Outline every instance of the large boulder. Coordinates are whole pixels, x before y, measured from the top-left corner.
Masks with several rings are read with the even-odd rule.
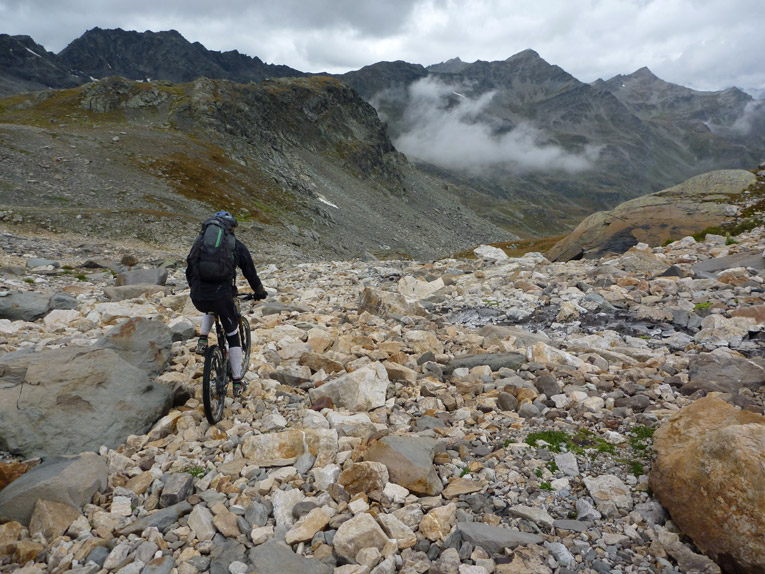
[[[37,500],[45,500],[61,503],[79,509],[90,502],[95,492],[104,490],[107,485],[108,464],[101,457],[93,453],[83,453],[77,456],[63,457],[55,457],[34,468],[14,481],[0,492],[0,522],[15,520],[29,526]]]
[[[555,261],[567,261],[572,259],[600,257],[608,253],[622,253],[639,243],[655,246],[699,232],[709,227],[718,225],[732,218],[725,213],[729,196],[739,193],[757,180],[755,175],[745,170],[721,170],[699,175],[671,188],[622,203],[612,211],[595,213],[583,220],[574,231],[552,247],[547,254],[548,259]]]
[[[0,319],[7,319],[13,321],[21,320],[31,322],[44,316],[50,309],[50,296],[27,292],[11,292],[6,295],[0,297]]]
[[[650,484],[657,498],[669,511],[674,521],[699,549],[719,564],[727,572],[762,573],[765,562],[765,498],[765,469],[762,462],[765,457],[765,416],[733,407],[714,395],[709,395],[678,411],[654,433],[654,446],[656,457],[650,476]]]
[[[372,444],[365,456],[365,460],[383,463],[387,467],[390,477],[390,481],[400,485],[415,493],[423,495],[437,495],[444,489],[433,463],[437,440],[422,437],[389,435]]]
[[[150,381],[146,373],[128,363],[113,350],[70,347],[40,352],[16,352],[0,357],[0,376],[4,383],[0,388],[0,448],[29,457],[71,454],[97,449],[102,445],[116,447],[132,434],[144,434],[172,405],[172,392],[168,387]]]
[[[98,348],[115,350],[120,356],[133,366],[153,374],[161,373],[169,363],[172,345],[172,331],[161,321],[139,317],[125,320],[108,331],[93,347]]]
[[[316,402],[319,398],[326,397],[331,399],[334,405],[356,412],[372,410],[381,407],[385,404],[386,396],[389,380],[385,367],[381,363],[377,362],[348,373],[309,391],[311,401]]]
[[[681,387],[681,393],[690,394],[698,390],[702,390],[706,392],[730,392],[736,394],[740,389],[745,387],[757,392],[765,383],[765,362],[759,364],[727,349],[718,349],[709,353],[702,353],[690,357],[689,364],[689,381]]]

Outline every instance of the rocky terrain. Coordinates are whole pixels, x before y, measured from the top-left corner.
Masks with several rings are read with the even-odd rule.
[[[257,262],[269,299],[245,310],[253,328],[248,388],[241,400],[228,400],[223,421],[212,427],[205,421],[200,396],[202,361],[193,351],[200,316],[189,304],[180,250],[125,242],[86,242],[78,235],[29,234],[10,222],[0,232],[0,441],[4,449],[0,466],[0,571],[33,574],[118,572],[122,574],[288,572],[476,574],[606,572],[761,572],[765,563],[763,477],[765,353],[765,226],[756,227],[734,238],[709,233],[701,242],[687,236],[665,246],[638,244],[619,256],[553,263],[537,252],[513,259],[490,245],[477,248],[474,259],[418,261]]]

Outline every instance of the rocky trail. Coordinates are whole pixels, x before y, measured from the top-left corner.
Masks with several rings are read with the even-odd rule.
[[[270,298],[248,309],[253,346],[245,396],[229,403],[217,426],[206,423],[201,402],[202,359],[193,353],[200,316],[189,303],[181,252],[150,250],[142,245],[95,245],[61,236],[26,236],[11,228],[0,231],[0,454],[0,573],[161,574],[231,573],[445,574],[703,572],[761,572],[765,564],[765,416],[765,227],[729,239],[711,234],[702,242],[688,237],[663,247],[636,246],[619,256],[554,264],[535,252],[513,259],[493,247],[478,247],[475,260],[290,262],[257,266]]]

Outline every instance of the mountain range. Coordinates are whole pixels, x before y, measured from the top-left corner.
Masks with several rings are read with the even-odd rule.
[[[404,62],[382,62],[333,77],[353,88],[382,120],[393,151],[401,151],[416,169],[452,192],[466,208],[488,224],[516,235],[532,237],[568,231],[589,212],[613,207],[623,201],[668,187],[699,173],[722,168],[750,168],[765,157],[765,103],[736,88],[713,92],[699,92],[663,81],[647,69],[585,84],[529,49],[502,61],[465,63],[457,58],[428,67]],[[93,28],[55,55],[26,36],[0,35],[0,96],[36,90],[71,88],[113,75],[138,81],[186,83],[202,76],[240,84],[317,76],[235,52],[216,52],[188,41],[175,31],[141,33]]]

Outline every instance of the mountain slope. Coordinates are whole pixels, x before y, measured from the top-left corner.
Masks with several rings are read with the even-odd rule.
[[[466,188],[445,189],[444,183],[415,169],[391,144],[374,110],[347,86],[329,77],[278,79],[244,85],[221,80],[200,79],[188,84],[133,82],[115,77],[70,90],[43,92],[0,100],[0,132],[6,169],[0,174],[3,218],[55,231],[69,231],[107,237],[130,237],[181,246],[191,241],[200,221],[213,211],[230,209],[243,221],[241,232],[263,258],[350,258],[367,251],[383,256],[437,257],[489,240],[507,239],[510,235],[481,220],[460,202],[476,193]]]
[[[179,82],[188,82],[202,76],[211,78],[230,79],[243,83],[251,81],[258,82],[270,77],[295,77],[306,75],[289,67],[265,64],[258,58],[249,57],[236,51],[220,52],[208,50],[198,42],[191,43],[175,30],[160,32],[146,32],[124,31],[120,29],[108,30],[93,28],[69,44],[59,55],[59,59],[64,66],[87,78],[98,78],[115,75],[136,80],[151,79],[161,79]]]

